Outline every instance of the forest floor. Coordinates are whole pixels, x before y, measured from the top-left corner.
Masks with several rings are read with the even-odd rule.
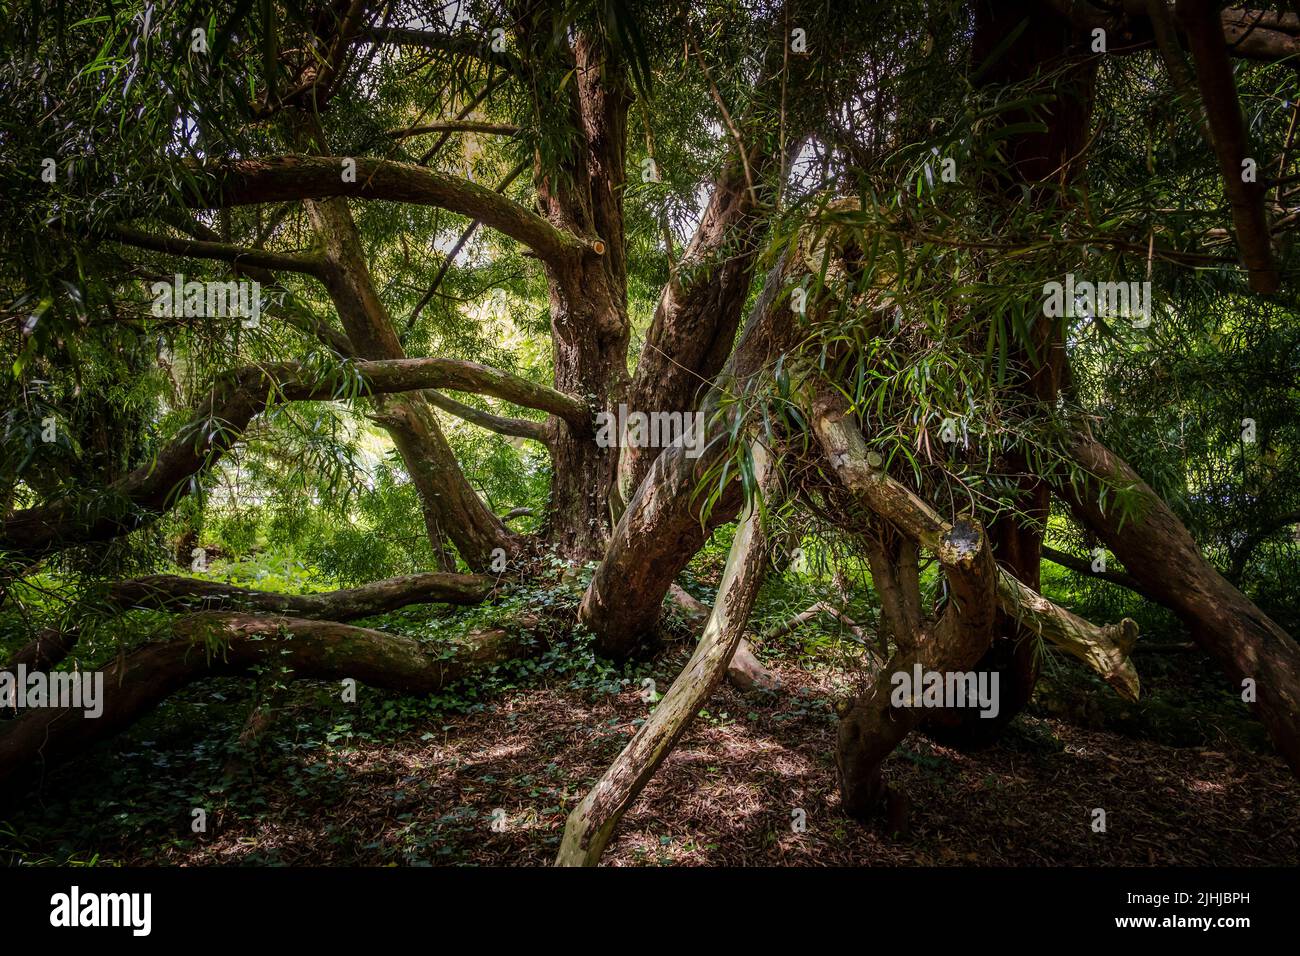
[[[220,680],[189,690],[112,745],[52,772],[0,829],[0,858],[10,862],[193,865],[546,865],[553,857],[569,810],[629,739],[648,712],[636,678],[593,688],[542,673],[453,712],[374,692],[362,715],[341,718],[335,690],[302,684],[279,696],[273,727],[254,756],[234,744],[253,699],[247,684]],[[888,762],[888,776],[911,798],[910,831],[902,836],[852,822],[839,812],[835,787],[833,698],[842,691],[843,672],[780,658],[769,661],[785,682],[781,692],[753,695],[722,687],[625,817],[604,859],[612,865],[1293,865],[1300,861],[1300,785],[1278,758],[1211,717],[1198,721],[1193,745],[1176,746],[1113,729],[1097,729],[1100,719],[1050,717],[1053,680],[992,749],[963,755],[913,734]],[[1151,668],[1166,697],[1180,697],[1192,663],[1184,660]],[[648,671],[664,690],[689,652],[683,642]],[[192,833],[193,808],[205,809],[206,831]],[[1097,808],[1105,810],[1105,832],[1092,828]],[[1075,698],[1108,693],[1097,684]]]

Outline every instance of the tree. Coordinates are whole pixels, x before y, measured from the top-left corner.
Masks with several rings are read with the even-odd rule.
[[[623,813],[724,673],[761,674],[743,630],[770,561],[774,514],[801,514],[848,540],[868,561],[888,643],[875,680],[843,707],[838,757],[845,810],[866,818],[886,793],[880,764],[912,728],[964,746],[989,743],[1031,698],[1045,644],[1081,660],[1123,696],[1137,696],[1133,623],[1091,624],[1041,593],[1040,564],[1053,523],[1104,541],[1145,596],[1172,609],[1254,706],[1280,754],[1300,773],[1300,647],[1241,587],[1253,554],[1293,521],[1297,331],[1293,320],[1293,95],[1278,107],[1300,23],[1292,14],[1144,3],[761,4],[557,0],[439,5],[383,0],[257,4],[101,5],[77,23],[25,10],[7,26],[2,144],[18,180],[3,225],[7,419],[0,538],[8,600],[49,572],[70,576],[75,596],[21,660],[53,668],[90,623],[142,606],[170,612],[167,641],[135,647],[114,664],[106,722],[25,714],[0,733],[0,779],[119,730],[189,681],[246,670],[282,650],[298,674],[425,691],[535,648],[518,619],[469,638],[454,659],[429,662],[407,637],[342,623],[409,603],[489,601],[504,586],[594,566],[577,618],[611,660],[652,655],[666,596],[712,533],[742,515],[730,562],[694,657],[650,721],[571,818],[560,862],[595,862]],[[159,554],[158,528],[207,516],[223,474],[256,478],[285,514],[348,509],[371,493],[354,461],[365,430],[379,429],[395,456],[384,466],[409,493],[377,526],[422,528],[409,573],[322,595],[279,596],[177,576],[129,577],[92,558],[107,541],[136,555]],[[1141,453],[1157,381],[1191,381],[1248,327],[1274,337],[1231,390],[1172,400],[1159,415],[1218,400],[1218,420],[1178,462]],[[1268,467],[1218,481],[1250,523],[1215,526],[1216,494],[1193,500],[1228,454],[1222,414],[1279,353],[1279,405],[1259,412]],[[1006,695],[996,722],[953,711],[922,719],[889,699],[890,675],[912,668],[997,671]],[[501,436],[486,466],[455,421]],[[502,487],[535,519],[522,531],[492,498]],[[1145,157],[1123,143],[1132,128],[1146,133]]]

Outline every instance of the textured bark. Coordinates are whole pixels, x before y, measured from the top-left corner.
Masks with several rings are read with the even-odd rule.
[[[755,260],[782,185],[781,178],[808,137],[838,105],[825,73],[791,64],[787,52],[789,25],[818,23],[819,43],[827,56],[849,62],[864,52],[836,38],[836,21],[858,15],[850,6],[838,7],[788,0],[772,13],[770,38],[755,85],[756,106],[736,123],[741,145],[733,139],[701,219],[671,279],[662,290],[628,393],[629,407],[643,411],[694,411],[732,351],[753,280]],[[651,449],[624,448],[620,457],[617,500],[625,503],[647,475],[656,456]],[[784,137],[771,135],[771,115],[780,110]]]
[[[1230,6],[1217,14],[1225,50],[1229,56],[1265,62],[1276,62],[1294,57],[1300,52],[1300,18],[1295,14]],[[1155,41],[1155,31],[1149,13],[1150,0],[1119,0],[1115,2],[1080,2],[1076,0],[1049,0],[1051,7],[1083,29],[1104,28],[1110,38],[1107,55],[1121,55],[1147,50]],[[1172,17],[1173,0],[1154,0],[1164,3],[1175,26],[1181,29],[1182,24]]]
[[[537,168],[534,180],[547,221],[564,234],[577,236],[601,254],[563,260],[543,257],[547,275],[556,388],[564,392],[584,396],[593,409],[614,411],[625,391],[630,327],[627,314],[624,220],[622,197],[625,184],[626,114],[631,100],[623,65],[598,39],[580,32],[573,47],[549,51],[578,77],[569,89],[571,120],[580,144],[567,164],[553,173]],[[577,561],[598,558],[609,535],[610,501],[619,448],[598,446],[591,434],[559,427],[551,448],[553,465],[547,533],[562,555]]]
[[[363,684],[417,694],[432,693],[479,670],[517,657],[528,650],[527,640],[503,629],[474,632],[452,656],[413,639],[332,622],[239,614],[207,613],[184,616],[175,622],[171,640],[143,645],[104,669],[103,713],[98,718],[88,719],[79,711],[57,708],[30,709],[0,732],[0,788],[17,786],[21,774],[34,766],[49,766],[130,726],[173,693],[200,679],[245,673],[253,665],[264,664],[287,668],[297,677],[333,680],[352,678]]]
[[[1205,558],[1182,522],[1129,465],[1091,437],[1081,433],[1074,446],[1075,458],[1087,471],[1113,487],[1125,488],[1138,499],[1139,514],[1125,516],[1113,505],[1108,509],[1101,507],[1096,484],[1079,490],[1064,483],[1056,489],[1080,520],[1103,540],[1148,593],[1179,616],[1191,631],[1193,639],[1217,661],[1231,681],[1235,693],[1241,694],[1243,679],[1254,679],[1258,701],[1252,705],[1277,749],[1295,773],[1300,776],[1300,645],[1227,581]]]
[[[910,650],[901,649],[882,670],[866,693],[856,698],[843,713],[838,730],[836,758],[842,806],[849,816],[865,820],[877,810],[886,790],[881,767],[886,758],[919,722],[921,711],[914,707],[892,707],[891,702],[893,674],[911,671],[918,662],[924,670],[947,672],[977,669],[976,664],[992,642],[997,611],[996,590],[998,577],[986,535],[977,523],[959,519],[939,537],[936,552],[950,587],[950,601],[932,633],[920,633]]]
[[[779,675],[764,666],[757,658],[749,641],[742,637],[727,667],[727,679],[741,692],[778,690],[782,683]],[[712,609],[696,599],[678,585],[674,584],[670,588],[668,598],[679,610],[685,614],[692,624],[702,629],[706,625]]]
[[[708,489],[695,493],[709,472],[730,454],[728,437],[734,406],[722,412],[725,395],[742,393],[749,382],[761,373],[767,361],[791,347],[796,326],[788,301],[780,296],[796,257],[785,257],[771,271],[763,293],[756,303],[741,342],[703,404],[706,432],[704,453],[697,459],[688,458],[684,447],[670,447],[661,452],[619,519],[582,603],[579,619],[596,635],[596,648],[601,654],[616,659],[629,658],[653,633],[667,590],[716,527],[734,518],[740,506],[740,487],[733,471],[706,520],[702,513]]]
[[[848,416],[846,403],[836,390],[823,383],[817,389],[811,413],[814,431],[835,475],[872,513],[886,519],[925,548],[937,552],[951,527],[933,508],[900,483],[870,465],[867,445],[857,424]],[[1138,675],[1127,658],[1137,638],[1137,625],[1129,619],[1100,628],[1058,607],[999,566],[996,579],[997,605],[1007,616],[1091,667],[1124,697],[1135,701],[1139,693]]]
[[[738,155],[733,155],[716,183],[703,217],[676,271],[687,279],[668,283],[662,291],[628,394],[629,408],[642,411],[690,411],[698,407],[698,400],[730,355],[753,276],[753,269],[763,217],[759,216]],[[649,472],[658,450],[629,447],[620,452],[617,498],[625,503]],[[772,162],[755,160],[766,196]]]
[[[1215,5],[1208,0],[1177,0],[1177,15],[1185,29],[1211,134],[1211,145],[1217,157],[1225,191],[1231,210],[1239,250],[1249,274],[1249,286],[1254,292],[1273,293],[1279,288],[1279,277],[1273,261],[1269,229],[1265,208],[1265,189],[1262,181],[1244,182],[1242,161],[1250,155],[1232,68],[1225,46],[1220,16]]]
[[[359,587],[312,594],[294,594],[260,591],[219,582],[171,575],[160,575],[116,582],[108,587],[108,602],[122,609],[142,608],[175,611],[234,610],[283,614],[303,618],[346,621],[383,613],[413,604],[444,603],[459,605],[477,605],[489,598],[496,580],[488,576],[439,573],[425,573],[372,582]]]
[[[740,641],[767,566],[767,540],[755,507],[750,505],[739,523],[710,618],[690,660],[626,747],[569,816],[556,860],[556,866],[596,866],[620,819],[679,740],[722,676]],[[767,486],[767,454],[760,445],[753,445],[754,473],[762,488]]]

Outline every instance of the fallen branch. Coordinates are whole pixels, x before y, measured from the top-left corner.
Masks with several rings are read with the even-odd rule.
[[[758,660],[749,641],[743,635],[727,667],[727,679],[740,691],[762,690],[773,691],[778,690],[782,683],[779,674],[767,668]],[[679,585],[674,583],[669,588],[668,599],[673,602],[693,626],[703,629],[706,625],[712,609],[692,596]]]
[[[228,613],[202,613],[177,618],[169,640],[141,646],[104,668],[102,715],[93,719],[72,708],[44,708],[27,710],[0,733],[0,787],[12,784],[20,772],[34,764],[50,765],[99,740],[113,736],[145,715],[170,695],[199,679],[240,674],[261,663],[286,668],[294,677],[333,680],[351,678],[366,685],[417,694],[432,693],[478,670],[519,657],[528,649],[528,637],[506,629],[481,630],[468,635],[463,646],[450,652],[415,639],[334,622]]]
[[[412,575],[373,582],[359,587],[314,594],[290,594],[262,591],[235,586],[227,583],[172,575],[160,575],[122,581],[110,585],[107,596],[109,603],[123,609],[139,608],[172,611],[237,610],[247,612],[266,612],[320,620],[347,621],[383,613],[413,604],[444,603],[459,605],[477,605],[487,599],[496,583],[492,577],[438,572]]]

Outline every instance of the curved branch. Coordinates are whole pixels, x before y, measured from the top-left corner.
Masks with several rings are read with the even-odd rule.
[[[525,245],[549,263],[561,267],[588,253],[598,254],[601,244],[587,241],[553,226],[548,220],[490,188],[415,165],[366,157],[331,157],[290,155],[212,163],[200,166],[198,171],[212,175],[194,201],[197,205],[214,208],[272,202],[340,197],[390,201],[434,206],[476,219]]]
[[[1277,516],[1262,527],[1246,536],[1239,547],[1235,551],[1227,577],[1232,581],[1239,583],[1251,556],[1262,542],[1285,527],[1300,523],[1300,509]]]
[[[0,788],[38,760],[42,765],[59,761],[92,743],[125,729],[175,692],[198,680],[241,673],[260,663],[286,668],[296,677],[335,680],[350,678],[367,685],[412,693],[432,693],[480,669],[521,656],[530,646],[529,637],[499,628],[471,633],[462,647],[449,651],[411,638],[334,622],[240,614],[205,613],[185,616],[174,621],[171,639],[138,647],[103,670],[100,717],[88,719],[80,709],[40,708],[27,711],[0,733]]]
[[[550,448],[553,441],[552,433],[545,423],[501,416],[464,404],[431,389],[422,393],[427,401],[432,405],[463,420],[499,434],[535,440]]]
[[[478,392],[557,414],[579,428],[589,427],[590,413],[583,402],[555,390],[473,362],[438,358],[384,360],[349,364],[323,379],[295,361],[241,369],[218,378],[188,424],[154,459],[101,491],[65,497],[51,504],[16,512],[0,524],[0,550],[35,556],[72,545],[109,539],[138,528],[195,490],[194,476],[212,465],[238,441],[251,420],[276,399],[330,401],[358,394],[396,393],[443,387]]]
[[[132,246],[179,256],[226,261],[237,267],[250,267],[294,272],[319,277],[323,276],[324,264],[318,257],[276,252],[240,246],[236,244],[188,239],[154,234],[122,225],[116,225],[106,230],[105,238]]]
[[[269,612],[305,618],[345,621],[388,612],[411,604],[438,603],[473,605],[482,603],[492,592],[496,580],[487,576],[435,572],[385,579],[357,587],[314,594],[287,594],[244,588],[222,582],[171,575],[158,575],[116,582],[108,588],[108,602],[123,609],[154,609],[172,611],[238,610],[248,612]]]
[[[712,612],[694,653],[648,719],[581,802],[570,812],[555,863],[559,866],[596,866],[619,821],[678,741],[719,682],[740,643],[767,566],[767,540],[755,501],[746,508],[732,543]],[[768,472],[766,451],[756,443],[753,448],[755,478],[766,489]]]
[[[869,463],[868,448],[860,430],[849,414],[847,402],[831,387],[823,383],[818,388],[812,415],[814,430],[835,474],[871,511],[886,518],[929,550],[938,552],[942,538],[952,528],[934,509],[905,486]],[[998,567],[997,591],[1000,606],[1005,612],[1066,653],[1085,662],[1127,699],[1136,700],[1139,693],[1139,677],[1128,657],[1137,636],[1137,625],[1127,618],[1115,625],[1098,627],[1049,601],[1006,571]]]
[[[287,322],[301,331],[318,339],[341,356],[352,357],[355,353],[347,336],[332,326],[329,322],[319,318],[304,308],[291,297],[287,297],[282,307]],[[219,234],[205,224],[196,220],[183,210],[168,218],[174,227],[195,237],[197,241],[213,244],[221,244],[222,240]],[[278,280],[269,267],[255,264],[244,258],[231,261],[234,274],[248,277],[268,286],[278,285]]]

